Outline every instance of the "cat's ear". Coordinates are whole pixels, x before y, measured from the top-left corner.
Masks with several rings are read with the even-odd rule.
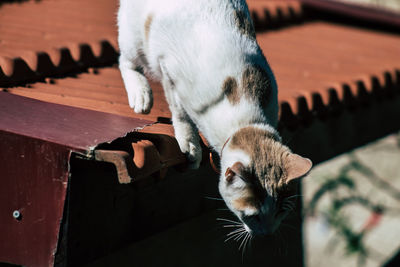
[[[287,176],[286,183],[288,183],[293,180],[300,178],[308,174],[312,167],[312,163],[310,159],[302,157],[296,154],[291,153],[288,157],[288,161],[286,167],[287,172]]]
[[[243,180],[244,166],[241,162],[236,162],[230,167],[228,167],[225,173],[225,178],[228,183],[231,183],[235,177],[236,176],[241,178]]]

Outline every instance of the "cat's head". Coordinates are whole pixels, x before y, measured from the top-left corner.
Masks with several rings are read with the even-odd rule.
[[[296,200],[293,195],[288,194],[289,185],[295,180],[302,177],[308,173],[312,166],[312,162],[309,160],[291,152],[286,146],[282,145],[278,136],[270,131],[257,127],[247,127],[241,129],[232,136],[224,148],[221,157],[221,175],[219,184],[219,188],[221,195],[229,208],[240,220],[243,224],[244,228],[250,233],[256,235],[272,234],[294,206],[292,202]]]

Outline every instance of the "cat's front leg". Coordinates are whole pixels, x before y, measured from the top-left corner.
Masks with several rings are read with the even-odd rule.
[[[202,149],[200,145],[200,139],[197,128],[185,111],[181,104],[179,100],[174,93],[174,89],[169,79],[164,78],[162,82],[166,98],[170,108],[172,115],[172,121],[174,127],[175,137],[179,145],[181,151],[185,154],[188,161],[189,162],[188,167],[190,169],[195,169],[199,168],[201,162],[202,156]]]
[[[132,62],[122,54],[121,54],[119,62],[119,66],[121,73],[125,86],[126,91],[128,96],[129,106],[137,113],[141,113],[145,114],[149,113],[152,107],[153,103],[153,98],[152,91],[146,78]]]
[[[177,116],[174,112],[172,117],[175,134],[176,141],[177,140],[181,150],[186,156],[189,163],[188,168],[191,169],[195,169],[199,168],[201,162],[202,156],[202,150],[200,144],[200,138],[197,129],[193,123],[190,119],[187,114],[180,114]]]

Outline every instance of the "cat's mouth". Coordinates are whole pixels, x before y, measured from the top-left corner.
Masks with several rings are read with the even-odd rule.
[[[245,230],[252,235],[260,236],[271,235],[273,234],[278,227],[277,226],[279,225],[275,219],[276,218],[270,217],[262,217],[258,215],[254,215],[252,216],[248,216],[241,218]]]
[[[248,233],[252,234],[252,231],[244,222],[243,225],[245,229]]]

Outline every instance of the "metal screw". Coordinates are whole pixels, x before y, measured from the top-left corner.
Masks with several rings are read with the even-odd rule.
[[[17,220],[21,220],[22,216],[20,212],[21,211],[16,210],[14,211],[13,212],[13,217]]]

